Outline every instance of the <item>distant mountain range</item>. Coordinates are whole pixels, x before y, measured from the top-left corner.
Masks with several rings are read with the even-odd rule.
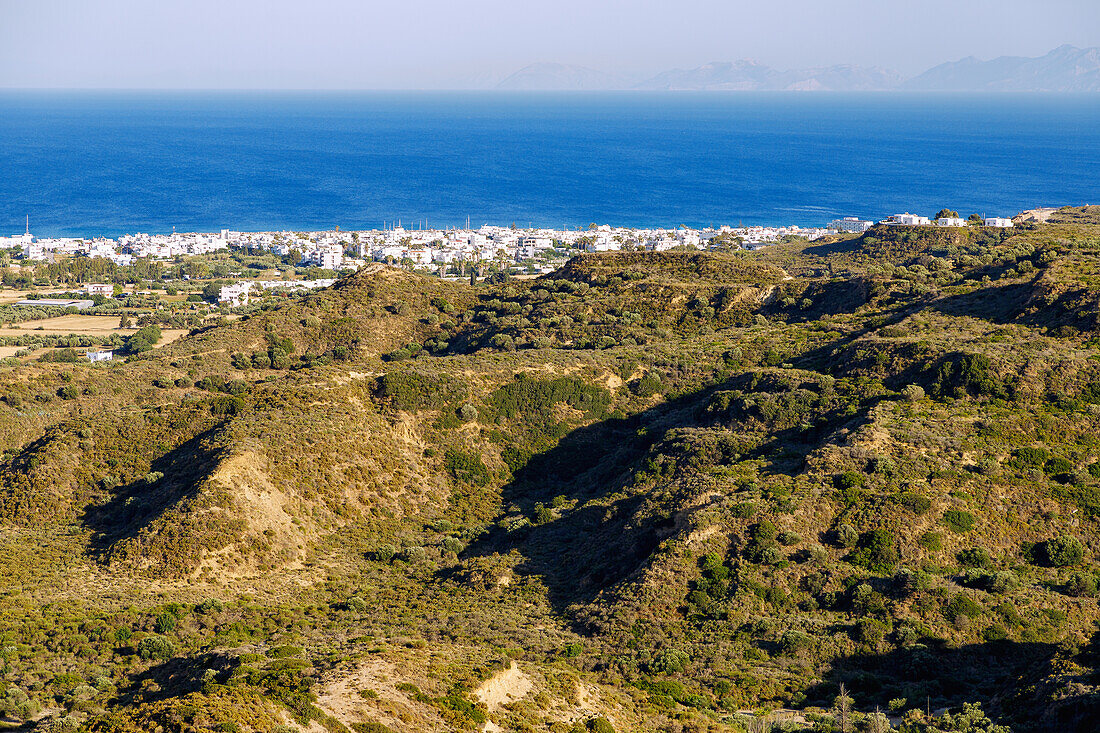
[[[1100,48],[1081,49],[1065,44],[1042,57],[1035,58],[1007,56],[984,62],[973,57],[939,65],[902,84],[901,88],[922,91],[1054,91],[1087,92],[1100,91]]]
[[[877,68],[866,68],[848,65],[802,70],[779,71],[749,59],[730,63],[711,63],[695,69],[666,71],[634,87],[649,90],[727,90],[736,91],[769,90],[820,91],[835,90],[856,91],[895,88],[903,78],[894,72]]]
[[[643,80],[634,80],[580,66],[549,63],[532,64],[512,74],[495,85],[498,89],[521,90],[627,90],[780,91],[1020,91],[1100,92],[1100,48],[1080,49],[1066,44],[1038,58],[1005,56],[985,62],[973,57],[942,64],[908,80],[894,71],[875,67],[841,65],[822,68],[780,70],[749,60],[710,63],[693,69],[672,69]]]

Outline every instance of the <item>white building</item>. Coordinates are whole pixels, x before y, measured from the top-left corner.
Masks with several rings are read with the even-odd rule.
[[[861,233],[873,226],[873,222],[862,220],[856,217],[846,217],[831,221],[827,226],[828,229],[833,229],[837,231],[846,232]]]
[[[218,299],[219,303],[228,305],[232,307],[237,307],[247,303],[251,292],[252,286],[252,282],[239,282],[233,285],[226,285],[221,288]]]
[[[992,217],[984,219],[984,225],[989,227],[1006,228],[1012,228],[1014,225],[1012,220],[1008,218]]]
[[[25,299],[17,301],[15,305],[20,306],[38,307],[51,306],[66,308],[74,308],[78,310],[85,310],[94,306],[93,301],[82,299],[53,299],[41,298],[39,299]]]
[[[343,246],[338,244],[329,244],[327,245],[322,245],[311,251],[303,258],[303,263],[310,264],[325,269],[335,270],[340,269],[343,263],[344,253]]]
[[[113,359],[114,352],[111,349],[106,351],[90,351],[85,354],[86,358],[91,362],[109,361]]]
[[[959,217],[942,217],[935,220],[935,225],[941,227],[963,227],[967,225],[967,222],[963,219]]]
[[[930,218],[918,215],[914,215],[907,212],[902,214],[895,214],[880,222],[886,225],[899,226],[921,226],[930,224]]]
[[[98,294],[108,296],[112,296],[114,287],[112,284],[90,283],[86,283],[84,286],[84,290],[90,295],[94,295]]]

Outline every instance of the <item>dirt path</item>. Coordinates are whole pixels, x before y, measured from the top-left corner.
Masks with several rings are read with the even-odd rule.
[[[527,696],[533,690],[533,684],[530,678],[520,670],[514,660],[509,667],[482,683],[474,692],[474,697],[486,706],[491,714],[507,704]],[[491,721],[487,721],[481,729],[486,733],[498,733],[503,730]]]

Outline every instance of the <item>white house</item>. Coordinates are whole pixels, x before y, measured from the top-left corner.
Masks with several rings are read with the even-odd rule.
[[[907,212],[902,214],[895,214],[882,221],[883,224],[895,226],[921,226],[930,224],[930,218],[918,215],[914,215]]]
[[[936,226],[943,227],[962,227],[967,225],[966,221],[959,217],[942,217],[935,220]]]
[[[84,286],[84,290],[90,295],[94,295],[98,294],[107,296],[111,296],[113,293],[114,284],[90,283],[86,283]]]
[[[1008,218],[992,217],[984,219],[984,225],[989,227],[1006,228],[1012,228],[1014,225],[1012,220]]]
[[[114,352],[111,349],[106,351],[90,351],[85,354],[86,358],[91,362],[109,361],[113,359]]]
[[[232,307],[237,307],[248,302],[250,293],[252,288],[252,282],[241,282],[231,285],[226,285],[221,287],[218,299],[220,303],[229,305]]]

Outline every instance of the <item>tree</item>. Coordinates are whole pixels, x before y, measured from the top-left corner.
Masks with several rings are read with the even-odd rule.
[[[950,218],[958,218],[959,215],[957,211],[951,210],[945,208],[942,209],[936,214],[935,219]]]
[[[1066,567],[1076,565],[1084,558],[1084,547],[1080,540],[1070,535],[1060,535],[1045,541],[1039,547],[1039,558],[1046,564],[1052,567]]]
[[[975,225],[980,226],[984,225],[984,218],[978,214],[975,213],[970,215],[967,220],[968,225]]]
[[[27,693],[18,687],[10,686],[0,697],[0,714],[20,720],[28,720],[34,717],[38,711],[38,705],[30,699]]]
[[[851,710],[852,698],[848,696],[846,687],[842,682],[839,687],[839,693],[834,703],[836,721],[839,729],[840,733],[850,733],[851,729]]]

